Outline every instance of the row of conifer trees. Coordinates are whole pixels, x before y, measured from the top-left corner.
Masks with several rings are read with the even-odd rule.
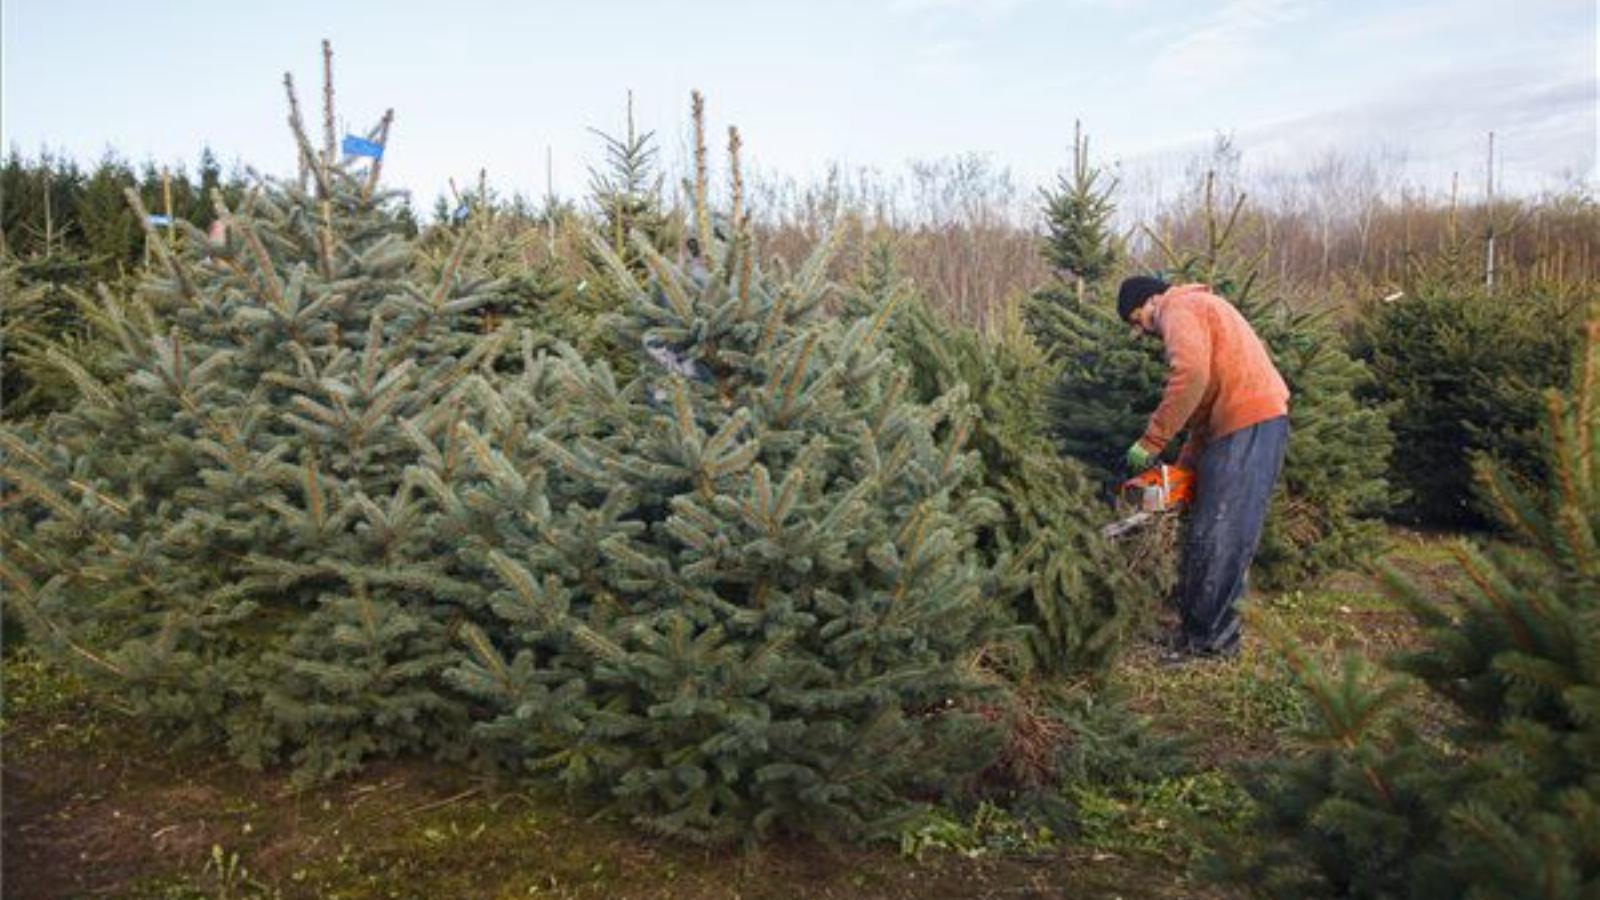
[[[1162,360],[1106,311],[1107,290],[1130,265],[1109,227],[1111,193],[1079,145],[1077,165],[1050,199],[1048,253],[1073,279],[1040,291],[981,332],[949,321],[895,271],[892,241],[875,241],[851,285],[827,277],[838,234],[794,270],[760,257],[746,211],[736,131],[728,134],[726,208],[714,211],[700,98],[689,216],[662,214],[657,181],[637,169],[597,182],[601,225],[590,239],[533,231],[487,204],[417,237],[401,197],[382,188],[381,160],[340,160],[331,129],[314,143],[288,85],[299,177],[211,193],[212,232],[183,219],[158,231],[137,191],[126,196],[153,257],[133,287],[73,298],[83,326],[70,342],[39,324],[28,359],[61,379],[54,413],[4,423],[5,610],[37,643],[154,722],[195,740],[220,742],[247,765],[289,762],[305,779],[339,775],[376,756],[427,753],[544,773],[606,796],[649,828],[710,840],[780,830],[861,835],[894,827],[920,800],[969,792],[995,776],[1031,678],[1100,675],[1166,586],[1160,569],[1099,537],[1117,452],[1135,437],[1161,383]],[[1289,309],[1231,247],[1236,210],[1216,210],[1205,246],[1164,249],[1168,275],[1211,283],[1252,319],[1295,392],[1294,443],[1258,574],[1285,583],[1373,556],[1386,502],[1392,402],[1328,319]],[[1588,565],[1581,492],[1528,533]],[[1549,626],[1572,654],[1579,688],[1595,676],[1573,629],[1592,617],[1593,573],[1577,567],[1571,618]],[[645,146],[632,132],[617,153],[633,162]],[[1566,446],[1589,454],[1585,417]],[[1557,452],[1540,473],[1578,471]],[[387,146],[388,116],[367,137]],[[1588,722],[1577,705],[1559,727]]]
[[[287,83],[300,177],[258,182],[235,200],[215,191],[211,231],[181,219],[158,231],[136,191],[126,196],[153,254],[134,289],[77,298],[91,352],[43,339],[32,352],[70,385],[60,409],[3,427],[7,611],[39,646],[155,724],[191,740],[222,743],[247,766],[287,763],[306,780],[339,775],[377,756],[424,753],[549,773],[576,788],[598,790],[649,828],[710,840],[782,830],[860,835],[889,827],[923,799],[960,792],[994,766],[1026,672],[1097,670],[1137,613],[1094,527],[1093,501],[1074,463],[1016,453],[982,416],[981,401],[963,381],[930,388],[894,352],[918,302],[889,275],[842,292],[826,279],[829,243],[794,272],[759,261],[743,207],[736,132],[728,142],[729,210],[712,213],[699,97],[692,255],[668,254],[639,226],[621,244],[599,236],[582,249],[593,300],[558,309],[528,309],[549,292],[483,214],[415,241],[376,160],[341,160],[330,133],[316,147]],[[1011,504],[1008,479],[1031,486],[1032,511]],[[387,146],[388,116],[367,138]]]

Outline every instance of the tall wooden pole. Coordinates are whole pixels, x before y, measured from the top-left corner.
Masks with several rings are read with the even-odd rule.
[[[553,190],[553,153],[551,145],[547,144],[546,163],[547,188],[546,203],[547,237],[547,244],[549,252],[553,256],[555,252],[555,204]]]
[[[49,161],[47,158],[43,167],[44,178],[43,185],[44,215],[45,219],[45,256],[50,256],[53,249],[54,234],[53,221],[52,196],[53,188]]]
[[[173,205],[170,172],[167,168],[163,168],[162,175],[163,202],[166,219],[166,226],[168,230],[168,247],[175,247],[176,235],[173,216],[174,212]]]
[[[1485,286],[1488,293],[1493,293],[1495,274],[1495,240],[1494,179],[1494,134],[1491,130],[1488,135],[1488,154],[1486,178],[1486,203],[1488,220],[1485,267]]]

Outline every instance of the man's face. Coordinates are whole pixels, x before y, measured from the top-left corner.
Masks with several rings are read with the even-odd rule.
[[[1147,302],[1134,310],[1130,315],[1128,320],[1135,336],[1156,334],[1154,319],[1154,313],[1151,305]]]

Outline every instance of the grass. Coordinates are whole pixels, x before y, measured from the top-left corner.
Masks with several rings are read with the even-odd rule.
[[[105,895],[145,900],[207,898],[398,898],[427,897],[720,898],[859,897],[893,898],[1198,896],[1183,867],[1134,853],[1055,843],[996,811],[931,823],[919,847],[828,847],[813,842],[778,841],[747,852],[710,850],[657,839],[557,794],[500,788],[456,767],[417,761],[374,764],[358,777],[301,791],[281,773],[252,774],[214,753],[175,753],[134,721],[96,707],[75,683],[25,652],[6,661],[4,866],[7,896],[52,898]]]
[[[1271,651],[1253,637],[1236,663],[1167,669],[1155,665],[1151,647],[1134,647],[1114,673],[1158,731],[1194,741],[1188,770],[1148,781],[1068,787],[1064,797],[1076,811],[1076,828],[1054,834],[985,804],[964,815],[935,811],[896,847],[829,847],[811,842],[780,841],[742,852],[714,851],[656,839],[560,795],[489,783],[457,767],[415,761],[375,764],[357,778],[300,790],[280,773],[249,774],[214,752],[175,752],[154,734],[86,694],[84,685],[23,651],[5,659],[0,738],[4,745],[4,881],[8,896],[50,898],[101,895],[158,900],[202,898],[408,898],[412,897],[739,898],[1226,897],[1226,891],[1198,884],[1188,867],[1206,848],[1198,826],[1236,829],[1249,809],[1230,773],[1235,764],[1285,750],[1278,733],[1305,715],[1299,693]],[[1288,630],[1325,659],[1350,651],[1378,659],[1415,635],[1408,620],[1365,575],[1346,574],[1298,591],[1252,598],[1249,616]],[[1449,584],[1451,557],[1440,539],[1399,534],[1391,562],[1434,591]]]
[[[1096,785],[1071,788],[1071,794],[1082,820],[1079,838],[1084,845],[1112,852],[1141,854],[1158,857],[1176,866],[1188,865],[1205,851],[1206,844],[1199,827],[1203,821],[1228,830],[1242,827],[1249,812],[1249,798],[1228,775],[1216,768],[1176,777],[1110,788]]]
[[[1166,669],[1156,664],[1154,647],[1136,648],[1119,662],[1118,678],[1132,694],[1134,708],[1151,717],[1158,730],[1193,739],[1194,772],[1152,783],[1078,789],[1077,796],[1085,823],[1084,841],[1090,845],[1151,853],[1176,864],[1192,864],[1207,850],[1207,841],[1246,824],[1250,804],[1231,774],[1238,765],[1293,750],[1284,744],[1284,733],[1304,723],[1307,699],[1279,655],[1258,635],[1268,629],[1289,635],[1329,666],[1348,653],[1379,661],[1409,646],[1417,636],[1415,621],[1366,574],[1345,572],[1312,587],[1251,597],[1245,607],[1248,638],[1238,661]],[[1449,539],[1396,530],[1386,562],[1428,592],[1443,595],[1459,577]],[[1418,704],[1413,716],[1422,726],[1444,714],[1421,692],[1406,702]]]

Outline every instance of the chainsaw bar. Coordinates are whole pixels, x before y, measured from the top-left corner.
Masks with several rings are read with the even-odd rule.
[[[1142,511],[1108,524],[1102,527],[1102,535],[1109,539],[1115,539],[1143,527],[1155,519],[1158,513]]]
[[[1119,506],[1139,508],[1137,512],[1104,526],[1101,530],[1104,538],[1115,539],[1147,526],[1162,516],[1176,514],[1193,499],[1194,481],[1192,470],[1180,467],[1160,465],[1123,483],[1119,490]]]

